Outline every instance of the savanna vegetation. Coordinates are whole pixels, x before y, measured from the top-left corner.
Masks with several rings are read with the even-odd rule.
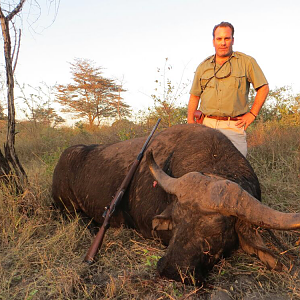
[[[1,224],[0,243],[0,299],[209,299],[210,295],[220,296],[224,299],[300,299],[299,254],[299,244],[300,232],[274,232],[275,237],[271,237],[268,233],[264,234],[266,240],[279,241],[275,250],[285,263],[286,269],[280,273],[269,270],[255,257],[250,257],[239,250],[231,258],[223,259],[216,265],[203,286],[190,286],[177,282],[160,278],[156,272],[156,263],[166,250],[158,241],[146,240],[133,230],[122,228],[109,230],[95,264],[90,266],[83,262],[83,258],[93,239],[93,234],[89,231],[87,223],[83,221],[80,215],[63,215],[53,207],[51,196],[51,179],[53,170],[61,152],[70,145],[81,143],[110,143],[147,134],[153,125],[152,116],[145,123],[136,123],[126,120],[115,121],[111,126],[104,126],[88,131],[84,126],[72,128],[62,127],[54,128],[42,122],[25,121],[17,124],[16,149],[27,173],[30,184],[21,194],[14,193],[8,185],[2,183],[0,193],[0,220]],[[262,186],[263,202],[281,211],[299,212],[300,186],[300,156],[299,149],[300,125],[288,114],[279,117],[273,117],[268,120],[257,120],[248,133],[249,147],[249,159],[259,178]],[[1,124],[1,140],[5,139],[5,119]]]
[[[72,82],[66,85],[30,87],[31,91],[27,93],[28,85],[19,86],[25,117],[23,121],[16,121],[14,111],[14,80],[13,75],[17,59],[18,47],[12,52],[10,30],[15,32],[15,46],[19,44],[21,34],[12,23],[26,1],[22,0],[16,4],[5,1],[5,11],[0,5],[0,15],[6,62],[7,87],[3,84],[2,89],[7,92],[7,115],[5,103],[0,103],[0,139],[4,145],[0,153],[0,216],[0,300],[65,299],[284,299],[300,299],[300,258],[299,253],[300,231],[283,232],[279,231],[268,232],[258,228],[266,241],[278,255],[285,266],[283,272],[270,271],[255,257],[251,257],[239,250],[231,258],[223,259],[216,265],[203,285],[188,285],[159,277],[155,265],[166,249],[158,240],[146,240],[134,230],[125,228],[111,229],[107,232],[104,243],[94,265],[88,265],[82,261],[93,239],[93,234],[89,229],[89,222],[80,215],[63,214],[54,207],[51,197],[52,172],[63,149],[75,144],[112,143],[148,134],[158,117],[163,118],[159,130],[186,122],[186,106],[178,103],[187,86],[181,82],[174,86],[166,74],[171,68],[166,60],[164,68],[157,71],[163,76],[157,82],[158,86],[152,96],[154,106],[134,116],[122,97],[125,90],[122,84],[103,76],[102,69],[89,60],[77,59],[71,64]],[[260,180],[264,203],[284,212],[300,212],[299,202],[300,198],[300,95],[294,95],[288,86],[271,90],[268,101],[257,120],[248,130],[249,152],[248,157]],[[62,126],[64,119],[60,112],[70,112],[78,121],[73,128]],[[54,110],[54,100],[61,105],[61,111]],[[107,118],[111,125],[104,125]],[[22,177],[21,181],[13,179]]]

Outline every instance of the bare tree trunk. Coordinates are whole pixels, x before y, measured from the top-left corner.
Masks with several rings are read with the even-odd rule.
[[[17,177],[16,180],[17,187],[20,191],[28,183],[27,176],[19,160],[15,150],[15,117],[14,94],[13,61],[11,53],[11,42],[9,28],[9,23],[16,14],[21,10],[25,0],[21,0],[16,7],[9,15],[5,17],[0,6],[0,18],[1,22],[2,34],[4,42],[4,51],[6,67],[7,87],[8,113],[8,123],[7,140],[4,146],[5,148],[5,158],[7,162],[7,165],[11,164]],[[0,156],[3,158],[2,152]]]
[[[7,175],[11,174],[11,170],[9,164],[7,160],[3,155],[1,151],[0,152],[0,180],[3,181],[8,184],[10,180],[10,176]]]

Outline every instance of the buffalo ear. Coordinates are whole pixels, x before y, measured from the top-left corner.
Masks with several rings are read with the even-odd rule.
[[[239,243],[242,249],[247,253],[251,255],[254,254],[269,268],[277,271],[281,271],[284,266],[274,254],[271,250],[267,248],[262,238],[256,229],[255,230],[251,224],[240,220],[237,220],[236,226],[236,230],[239,238]]]
[[[155,231],[161,230],[164,231],[171,230],[173,229],[172,218],[173,202],[166,207],[166,208],[161,214],[154,216],[154,218],[152,220],[152,229]]]

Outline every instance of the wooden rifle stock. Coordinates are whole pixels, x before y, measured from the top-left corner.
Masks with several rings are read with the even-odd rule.
[[[97,252],[101,248],[104,238],[106,231],[110,225],[109,221],[116,208],[118,204],[121,200],[127,188],[130,183],[135,172],[141,160],[149,142],[158,126],[161,119],[158,120],[147,139],[141,151],[138,155],[137,158],[132,165],[128,173],[121,184],[109,207],[106,207],[103,215],[104,221],[102,225],[94,239],[84,259],[84,261],[88,263],[92,263]]]

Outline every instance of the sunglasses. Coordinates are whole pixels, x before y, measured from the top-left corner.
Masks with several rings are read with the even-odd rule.
[[[214,65],[214,75],[206,80],[207,80],[205,84],[202,84],[201,81],[203,79],[200,79],[200,83],[202,92],[204,91],[208,84],[211,80],[211,79],[215,77],[217,79],[221,79],[228,78],[231,74],[232,71],[231,56],[230,59],[225,62],[217,71],[216,68],[216,62]],[[218,73],[228,62],[230,66],[229,71],[229,73],[223,76],[218,76]]]

